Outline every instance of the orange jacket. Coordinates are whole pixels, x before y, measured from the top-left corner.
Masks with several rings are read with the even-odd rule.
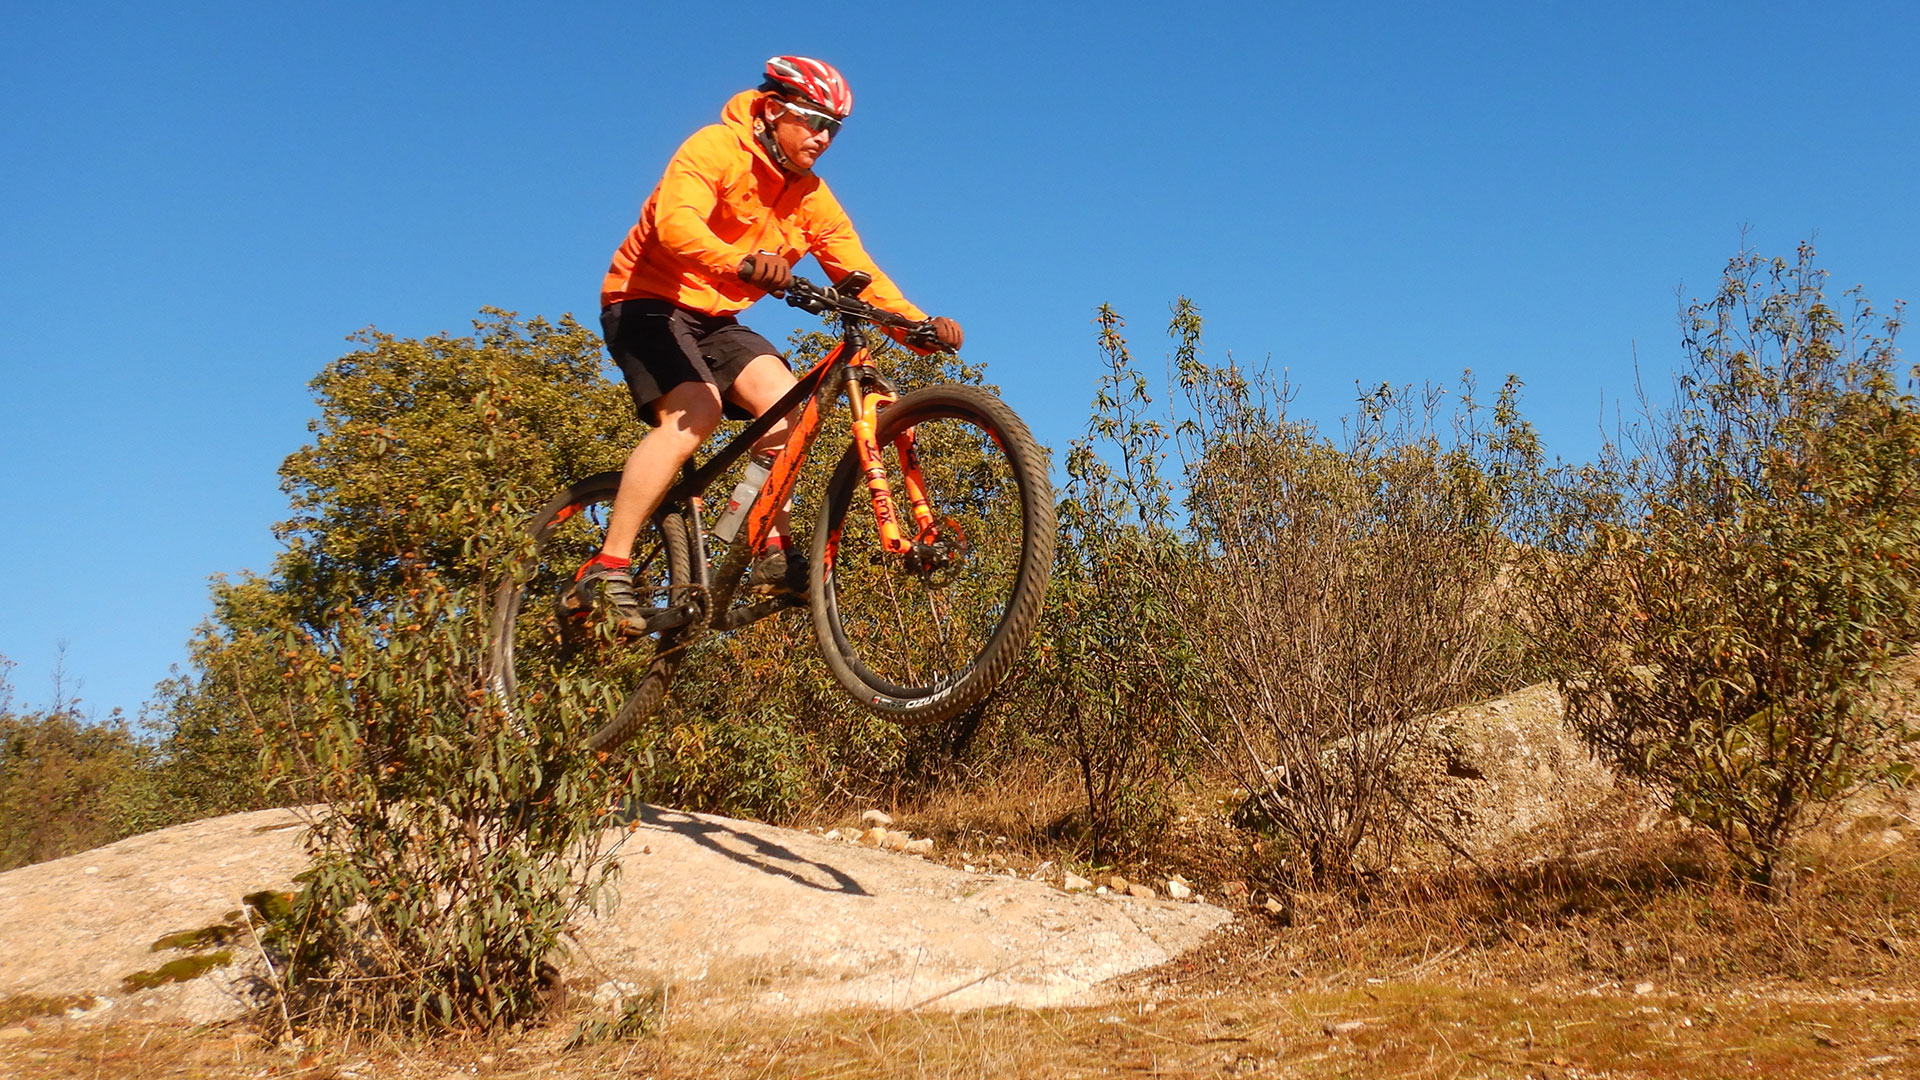
[[[763,249],[783,256],[791,265],[811,252],[833,281],[856,269],[872,274],[873,284],[861,296],[878,307],[913,320],[926,318],[871,261],[844,211],[823,181],[810,173],[796,177],[777,166],[754,137],[753,118],[760,91],[742,91],[724,106],[720,123],[702,128],[680,145],[614,258],[602,285],[602,307],[634,297],[658,298],[708,314],[734,314],[766,294],[738,279],[737,270],[743,258]]]

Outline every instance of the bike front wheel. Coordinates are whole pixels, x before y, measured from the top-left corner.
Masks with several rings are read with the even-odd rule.
[[[902,533],[916,540],[908,474],[915,458],[933,523],[910,554],[887,551],[857,449],[849,449],[829,484],[812,541],[809,605],[821,652],[837,681],[862,704],[898,722],[941,722],[983,699],[1001,682],[1026,647],[1039,616],[1054,553],[1055,515],[1045,457],[1020,418],[993,393],[976,386],[940,385],[909,393],[880,412],[877,435]]]
[[[607,752],[626,742],[661,705],[683,650],[684,628],[639,635],[588,609],[569,608],[566,597],[576,570],[600,548],[621,474],[610,472],[595,475],[570,486],[533,516],[528,525],[538,554],[500,583],[495,594],[489,644],[490,688],[507,709],[536,712],[563,694],[588,711],[587,748]],[[691,577],[686,525],[678,514],[663,514],[642,530],[631,556],[635,590],[640,604],[652,614],[689,600]]]

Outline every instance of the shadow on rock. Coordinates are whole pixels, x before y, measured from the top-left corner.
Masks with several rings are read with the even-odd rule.
[[[823,891],[862,896],[871,895],[856,880],[838,868],[806,858],[779,844],[748,832],[690,814],[644,804],[628,803],[615,818],[622,824],[638,823],[647,827],[673,832],[728,858],[767,874],[785,878],[798,884]]]

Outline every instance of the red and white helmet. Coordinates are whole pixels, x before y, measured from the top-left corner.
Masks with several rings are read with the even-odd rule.
[[[759,89],[799,98],[841,119],[850,115],[853,103],[852,94],[844,79],[834,67],[816,59],[790,55],[770,58],[766,63],[766,78]]]

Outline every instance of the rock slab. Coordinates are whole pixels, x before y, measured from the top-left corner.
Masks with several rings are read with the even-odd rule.
[[[959,871],[920,859],[761,824],[642,806],[608,840],[616,845],[622,869],[616,908],[586,921],[567,971],[570,980],[617,986],[670,985],[677,1001],[794,1011],[847,1007],[956,1009],[998,1005],[1050,1005],[1097,999],[1101,981],[1173,959],[1230,918],[1209,905],[1065,893],[1042,883]],[[93,1015],[202,1022],[237,1015],[257,999],[259,958],[244,934],[233,947],[235,962],[185,982],[127,993],[120,980],[170,959],[151,947],[163,935],[220,924],[256,889],[285,889],[306,864],[301,821],[293,811],[274,810],[210,819],[139,836],[83,854],[0,873],[0,995],[94,995]]]

